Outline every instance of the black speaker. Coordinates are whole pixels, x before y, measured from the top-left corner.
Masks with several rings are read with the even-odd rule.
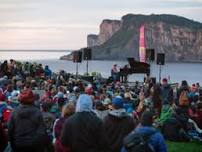
[[[153,84],[156,84],[156,77],[151,77],[151,80]]]
[[[158,53],[157,56],[157,65],[164,65],[165,63],[165,54],[163,53]]]
[[[89,81],[87,82],[93,83],[93,76],[82,76],[82,78],[81,76],[82,80]]]
[[[146,49],[146,59],[148,59],[150,61],[154,61],[155,59],[155,50],[153,49]]]
[[[81,63],[82,61],[82,52],[80,51],[74,51],[73,54],[73,62]]]
[[[83,59],[86,60],[91,60],[92,58],[92,50],[89,48],[84,48],[84,54]]]

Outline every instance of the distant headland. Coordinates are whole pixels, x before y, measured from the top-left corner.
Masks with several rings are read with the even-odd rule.
[[[93,59],[98,60],[124,60],[128,57],[133,57],[139,60],[139,37],[140,33],[139,30],[142,25],[146,26],[145,27],[145,42],[147,48],[154,48],[157,53],[165,53],[165,57],[167,62],[202,62],[202,23],[197,22],[180,16],[163,14],[159,15],[142,15],[128,14],[123,16],[121,20],[103,20],[100,26],[100,31],[98,35],[92,34],[87,35],[87,46],[92,49],[92,55]],[[71,55],[61,57],[61,59],[72,59]]]

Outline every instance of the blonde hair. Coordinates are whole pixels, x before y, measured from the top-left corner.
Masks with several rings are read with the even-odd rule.
[[[62,109],[62,117],[65,117],[70,116],[75,113],[75,107],[74,103],[69,103],[65,105],[64,105]]]

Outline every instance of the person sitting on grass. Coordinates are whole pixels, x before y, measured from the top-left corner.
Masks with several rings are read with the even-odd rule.
[[[123,140],[124,137],[135,128],[135,124],[134,120],[126,111],[123,106],[124,102],[122,98],[123,97],[117,96],[112,101],[112,111],[110,111],[108,115],[104,118],[104,127],[107,137],[107,139],[110,145],[110,150],[115,152],[119,152],[121,149],[122,144]]]
[[[149,111],[144,111],[141,116],[140,120],[140,124],[135,128],[134,132],[144,135],[150,135],[148,139],[148,144],[149,144],[151,149],[155,152],[167,152],[167,146],[165,140],[163,136],[157,129],[152,126],[154,122],[154,116],[153,112]],[[124,146],[124,148],[122,148],[121,152],[127,152],[127,151]]]
[[[86,94],[81,94],[83,95],[80,95],[76,104],[76,113],[71,116],[65,121],[62,132],[61,137],[61,141],[62,145],[70,149],[70,151],[75,152],[93,152],[104,151],[108,151],[108,144],[104,133],[103,124],[102,120],[98,118],[94,112],[93,111],[93,104],[92,100],[90,96]]]

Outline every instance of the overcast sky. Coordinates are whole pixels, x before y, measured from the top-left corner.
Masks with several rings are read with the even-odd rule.
[[[103,19],[121,19],[122,16],[128,13],[139,14],[153,14],[151,13],[160,14],[174,14],[183,16],[197,21],[202,22],[202,0],[0,0],[0,49],[72,49],[78,49],[87,45],[87,35],[91,33],[98,33],[100,24]]]

